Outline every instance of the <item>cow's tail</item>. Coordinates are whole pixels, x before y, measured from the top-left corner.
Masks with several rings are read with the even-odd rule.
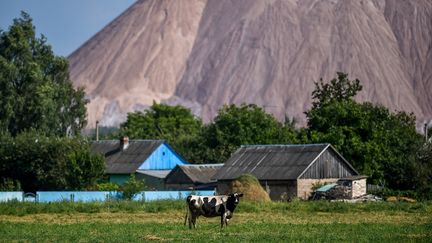
[[[185,217],[184,224],[185,226],[188,220],[189,208],[189,204],[191,197],[192,196],[188,196],[186,200],[186,206],[185,210],[186,208]]]

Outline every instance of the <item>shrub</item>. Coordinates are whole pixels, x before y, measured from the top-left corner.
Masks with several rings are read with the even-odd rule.
[[[96,185],[97,190],[102,191],[117,191],[121,188],[120,187],[118,184],[109,182],[105,182],[107,183],[100,183]]]
[[[132,173],[128,181],[124,183],[121,187],[121,192],[122,190],[123,196],[122,194],[123,199],[130,200],[139,192],[144,190],[145,189],[145,185],[144,180],[136,180],[134,173],[133,175]]]
[[[0,191],[21,191],[21,183],[17,180],[13,180],[9,178],[5,178],[0,185]]]

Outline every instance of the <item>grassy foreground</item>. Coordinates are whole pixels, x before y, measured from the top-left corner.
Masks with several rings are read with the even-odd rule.
[[[191,230],[183,225],[184,211],[183,201],[162,201],[148,203],[126,202],[94,203],[89,204],[75,203],[34,204],[30,203],[0,203],[0,242],[35,242],[122,242],[161,241],[240,242],[258,241],[287,242],[377,242],[432,242],[432,204],[428,203],[409,204],[405,203],[373,203],[357,204],[317,202],[270,203],[262,204],[241,202],[227,229],[219,230],[219,219],[199,218],[197,229]]]

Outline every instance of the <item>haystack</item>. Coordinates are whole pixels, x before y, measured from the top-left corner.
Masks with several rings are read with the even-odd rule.
[[[234,192],[240,192],[244,194],[244,200],[250,201],[261,202],[267,202],[271,201],[269,196],[267,192],[263,189],[256,177],[250,174],[244,174],[242,175],[232,182],[231,187],[231,191]]]

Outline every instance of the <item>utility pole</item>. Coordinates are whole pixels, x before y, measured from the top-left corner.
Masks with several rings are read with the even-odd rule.
[[[96,124],[96,141],[99,141],[99,122],[97,119]]]
[[[428,123],[425,123],[424,125],[425,139],[426,144],[428,141]]]

